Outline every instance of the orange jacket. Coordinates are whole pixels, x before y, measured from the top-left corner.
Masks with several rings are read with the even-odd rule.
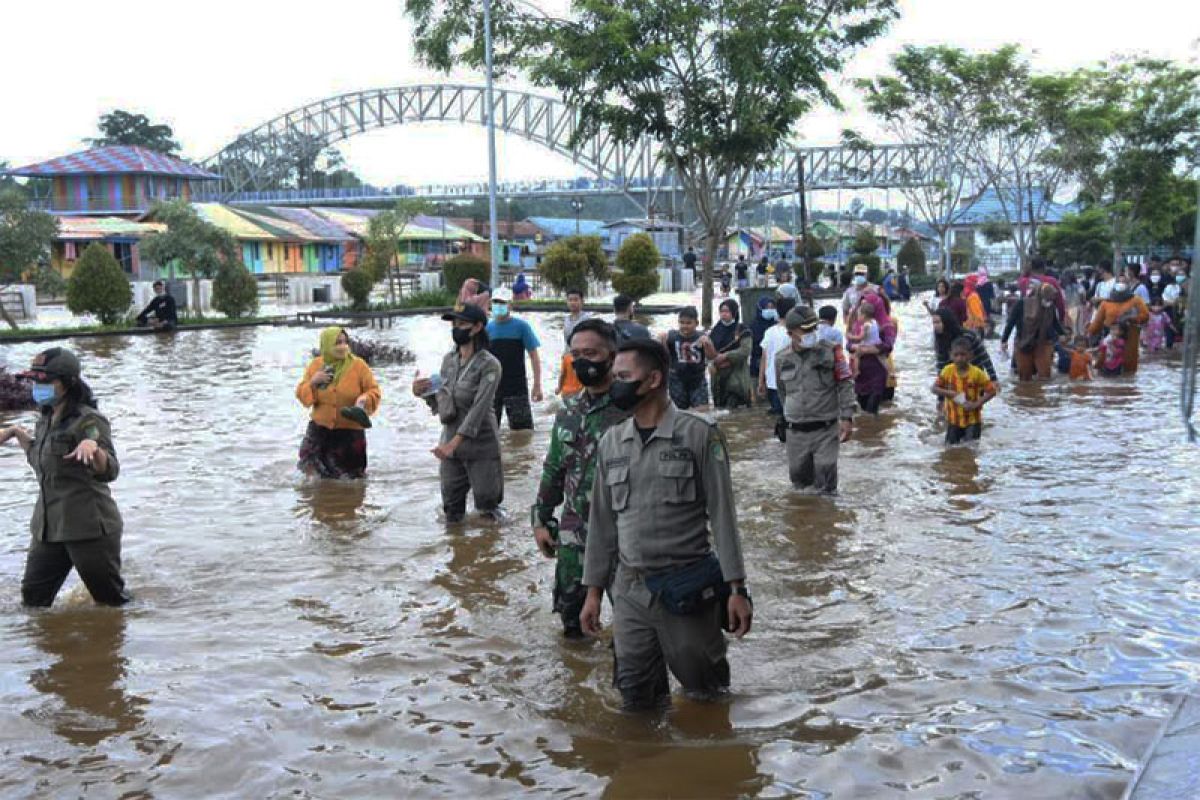
[[[374,415],[378,409],[381,398],[381,392],[371,370],[361,358],[355,358],[335,387],[318,389],[312,388],[311,379],[324,366],[322,358],[318,356],[311,362],[296,389],[296,397],[305,407],[312,408],[311,419],[323,428],[361,430],[361,426],[339,414],[339,408],[355,405],[360,397],[366,397],[365,411],[370,415]]]
[[[980,297],[977,292],[974,292],[966,298],[967,314],[967,319],[965,323],[966,328],[979,332],[987,331],[987,317]]]
[[[1149,310],[1144,301],[1135,295],[1129,299],[1120,303],[1109,300],[1103,301],[1093,317],[1088,329],[1088,334],[1093,336],[1118,323],[1121,315],[1132,309],[1136,310],[1134,317],[1130,320],[1132,324],[1139,326],[1143,325],[1149,320]]]

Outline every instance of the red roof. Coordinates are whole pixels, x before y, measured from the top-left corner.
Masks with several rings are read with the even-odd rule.
[[[219,180],[220,176],[170,156],[137,146],[109,146],[82,151],[43,162],[10,170],[6,174],[25,177],[46,177],[76,175],[147,174],[179,177],[206,180]]]

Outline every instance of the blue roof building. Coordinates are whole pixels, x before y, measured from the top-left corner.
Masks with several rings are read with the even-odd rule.
[[[538,217],[527,217],[526,221],[536,226],[542,232],[543,240],[549,242],[577,234],[585,236],[598,236],[603,240],[607,238],[607,233],[604,228],[605,222],[601,220],[568,218]]]
[[[1072,203],[1059,203],[1046,199],[1041,188],[1025,192],[1025,202],[1022,208],[1016,209],[1015,190],[1010,188],[1004,189],[1005,195],[993,188],[988,188],[973,197],[964,198],[960,203],[961,209],[955,221],[955,227],[977,226],[991,222],[1011,220],[1013,225],[1030,225],[1029,205],[1033,207],[1035,216],[1039,217],[1037,224],[1057,224],[1067,214],[1079,212],[1078,204]],[[1009,217],[1006,217],[1004,204],[1008,205]]]

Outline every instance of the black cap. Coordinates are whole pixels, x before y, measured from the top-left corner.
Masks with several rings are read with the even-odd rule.
[[[466,304],[463,308],[442,315],[442,319],[448,321],[465,321],[473,323],[481,323],[486,325],[488,321],[487,315],[480,307],[470,304]]]
[[[78,358],[69,350],[59,347],[54,347],[37,354],[32,361],[30,370],[21,375],[43,383],[46,378],[53,379],[78,379],[81,373],[81,367]]]

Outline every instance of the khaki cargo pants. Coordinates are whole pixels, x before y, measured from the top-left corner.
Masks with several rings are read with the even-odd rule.
[[[835,422],[824,428],[807,432],[793,429],[789,426],[786,444],[790,480],[796,488],[814,487],[820,491],[831,494],[836,492],[838,481],[837,463],[839,450],[839,425]]]
[[[730,669],[726,657],[726,640],[720,625],[720,605],[715,601],[693,615],[677,615],[666,611],[645,586],[642,577],[635,571],[620,565],[613,586],[613,631],[615,654],[615,683],[622,696],[624,708],[631,711],[655,708],[669,703],[670,690],[667,672],[668,668],[690,697],[709,699],[727,690],[730,682]]]

